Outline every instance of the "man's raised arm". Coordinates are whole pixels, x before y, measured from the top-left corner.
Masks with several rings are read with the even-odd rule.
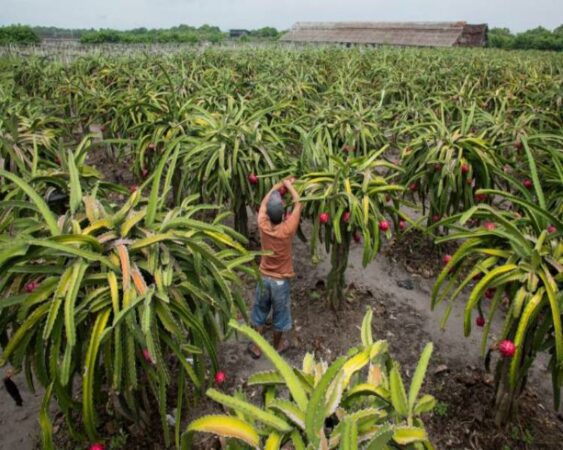
[[[291,214],[286,222],[286,225],[290,233],[293,234],[296,232],[299,225],[302,206],[300,202],[300,198],[299,194],[296,190],[293,185],[296,178],[292,177],[283,181],[284,186],[288,189],[292,197],[293,203],[293,209]]]

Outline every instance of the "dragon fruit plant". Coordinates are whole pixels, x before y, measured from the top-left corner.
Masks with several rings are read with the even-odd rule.
[[[449,314],[453,301],[461,296],[463,289],[470,287],[472,291],[466,301],[464,323],[464,332],[468,336],[472,330],[473,316],[477,315],[476,324],[483,329],[481,351],[487,363],[493,351],[498,353],[499,357],[495,373],[496,389],[495,398],[497,424],[507,423],[516,413],[520,396],[526,383],[528,370],[539,351],[547,351],[550,355],[549,366],[553,382],[555,408],[559,408],[560,388],[563,383],[563,338],[561,320],[561,305],[563,278],[563,230],[561,196],[558,190],[543,192],[535,160],[525,143],[530,173],[532,175],[535,199],[530,194],[514,188],[520,195],[497,190],[484,190],[479,192],[500,199],[511,207],[500,208],[482,204],[474,206],[462,213],[441,222],[452,231],[450,236],[437,239],[438,244],[452,239],[463,242],[440,273],[432,293],[432,308],[449,298],[444,321]],[[503,317],[504,322],[500,334],[491,343],[490,326],[497,315]],[[476,229],[467,229],[464,225],[473,218],[477,218],[486,225]],[[509,307],[506,313],[501,315],[503,303]],[[559,172],[559,184],[563,185],[563,172]]]
[[[330,364],[316,360],[312,354],[307,354],[300,369],[293,369],[265,339],[249,327],[231,320],[230,326],[256,343],[274,366],[274,370],[253,374],[248,381],[248,386],[262,386],[264,395],[262,407],[247,401],[241,393],[231,396],[214,389],[209,389],[206,395],[233,413],[229,415],[205,416],[190,423],[182,436],[181,449],[186,450],[191,448],[194,432],[212,433],[254,448],[278,449],[290,444],[295,449],[317,448],[368,449],[401,448],[432,448],[420,416],[434,409],[436,401],[432,395],[419,395],[433,348],[431,342],[424,348],[407,392],[397,363],[389,356],[387,341],[373,341],[371,329],[372,311],[368,309],[361,327],[361,344],[353,348]]]
[[[141,422],[148,399],[159,407],[165,441],[170,442],[170,432],[166,417],[167,393],[173,379],[167,363],[177,361],[179,382],[201,387],[207,377],[205,365],[209,363],[217,371],[216,343],[222,338],[232,314],[239,312],[246,317],[244,301],[239,288],[241,271],[252,275],[253,271],[248,265],[256,255],[243,249],[244,239],[220,221],[226,216],[220,213],[213,223],[196,220],[198,212],[211,206],[196,203],[197,196],[187,197],[177,209],[162,208],[169,185],[160,182],[163,170],[174,171],[173,158],[163,158],[156,171],[149,197],[143,197],[141,190],[136,190],[120,208],[102,204],[91,192],[83,196],[79,178],[70,183],[71,208],[58,218],[29,183],[14,174],[0,169],[0,177],[13,200],[0,206],[2,223],[19,232],[16,238],[4,234],[0,240],[0,293],[3,300],[0,312],[0,367],[9,364],[25,371],[28,380],[34,380],[45,388],[43,407],[40,416],[44,448],[52,449],[49,407],[51,398],[58,402],[72,434],[85,431],[92,443],[99,437],[98,414],[101,410],[130,411],[123,419]],[[80,396],[76,391],[80,382]]]
[[[362,262],[365,267],[379,252],[384,236],[391,237],[390,218],[395,222],[395,229],[399,229],[399,220],[404,219],[399,210],[398,196],[404,187],[393,183],[392,179],[400,169],[381,156],[388,148],[384,147],[368,156],[350,157],[345,159],[336,154],[331,156],[325,149],[312,144],[306,150],[310,153],[302,158],[300,169],[303,171],[295,185],[302,195],[303,215],[311,219],[313,224],[310,243],[314,263],[319,261],[319,242],[323,244],[331,260],[331,269],[327,278],[328,304],[336,310],[342,305],[345,286],[345,272],[347,267],[350,247],[352,240],[359,242],[360,233],[363,239],[363,255]],[[387,202],[385,197],[392,198],[394,202]]]

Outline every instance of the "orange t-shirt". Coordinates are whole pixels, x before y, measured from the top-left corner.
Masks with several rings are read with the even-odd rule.
[[[260,208],[258,216],[258,225],[260,233],[261,247],[263,251],[272,251],[273,255],[265,255],[261,257],[260,272],[266,276],[278,279],[290,278],[295,276],[292,261],[292,242],[298,228],[301,214],[301,206],[299,203],[288,218],[277,225],[272,224],[267,214],[265,206]]]

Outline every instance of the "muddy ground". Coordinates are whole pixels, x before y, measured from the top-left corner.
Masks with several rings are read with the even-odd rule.
[[[322,283],[329,269],[327,258],[316,268],[311,264],[307,245],[296,239],[294,260],[297,275],[292,287],[294,329],[290,335],[293,346],[285,356],[296,365],[300,365],[306,351],[329,361],[359,342],[359,326],[367,307],[374,310],[373,329],[374,339],[388,339],[392,356],[401,363],[403,372],[409,379],[425,344],[431,340],[435,347],[423,392],[434,394],[439,402],[436,411],[424,417],[432,441],[437,449],[547,449],[562,448],[563,424],[561,415],[553,411],[550,378],[545,358],[539,358],[531,372],[529,386],[522,401],[520,420],[503,430],[498,430],[492,421],[490,403],[493,393],[492,375],[484,371],[479,352],[480,342],[480,329],[476,329],[468,339],[462,333],[463,304],[457,304],[444,331],[439,328],[442,311],[430,311],[429,302],[435,267],[440,267],[442,250],[435,248],[419,236],[410,235],[398,242],[388,242],[382,254],[366,268],[361,267],[361,246],[356,244],[352,250],[347,275],[349,286],[346,304],[343,311],[336,315],[326,308]],[[17,408],[2,387],[0,391],[0,450],[32,449],[38,440],[38,413],[41,396],[30,394],[20,373],[14,378],[21,388],[25,406]],[[222,366],[228,377],[223,389],[230,392],[241,385],[252,399],[260,393],[245,387],[245,381],[251,373],[271,368],[267,359],[254,360],[245,352],[247,342],[232,340],[221,345],[220,354]],[[123,441],[127,449],[164,448],[159,441],[146,441],[147,432],[141,438],[132,430],[125,430]],[[221,410],[210,402],[203,400],[193,405],[190,419]],[[200,448],[219,448],[218,440],[201,435]],[[79,448],[64,445],[66,439],[59,433],[59,448]],[[253,286],[248,286],[247,299],[250,306],[253,296]],[[155,430],[150,436],[158,436],[158,417]]]

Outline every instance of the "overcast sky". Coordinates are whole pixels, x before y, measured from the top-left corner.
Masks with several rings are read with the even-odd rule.
[[[104,27],[126,29],[137,27],[162,28],[180,24],[201,25],[206,23],[219,26],[225,30],[231,28],[256,28],[264,26],[274,26],[280,29],[287,29],[296,21],[449,21],[464,20],[471,23],[487,23],[491,26],[503,26],[517,32],[540,25],[551,29],[563,23],[563,0],[347,0],[343,1],[325,0],[0,0],[0,25],[16,23],[74,28],[95,28]]]

